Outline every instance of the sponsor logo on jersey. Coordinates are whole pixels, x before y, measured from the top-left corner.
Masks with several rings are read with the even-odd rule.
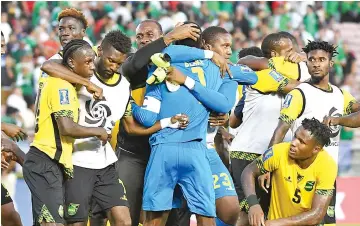
[[[297,182],[299,182],[305,177],[303,176],[298,173],[297,174]]]
[[[105,127],[106,122],[108,117],[110,117],[112,113],[107,101],[90,99],[85,102],[86,115],[85,116],[85,122],[88,124],[101,127]]]
[[[288,182],[292,182],[291,177],[289,175],[288,177],[284,177],[284,179]]]
[[[329,137],[333,138],[337,137],[339,135],[340,131],[340,126],[338,125],[336,126],[330,126],[330,128],[332,132],[331,131],[331,136]],[[332,107],[329,112],[328,115],[331,117],[341,117],[342,115],[343,114],[339,113],[338,109],[334,107]],[[338,145],[334,145],[332,146],[336,146]]]

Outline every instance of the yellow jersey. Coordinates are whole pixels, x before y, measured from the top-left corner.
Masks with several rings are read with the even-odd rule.
[[[270,59],[269,58],[268,65],[269,63],[269,68],[278,72],[284,76],[290,79],[292,79],[300,81],[304,81],[308,80],[311,76],[308,71],[308,70],[306,62],[294,63],[286,61],[285,61],[284,57],[274,57]]]
[[[73,174],[72,155],[74,139],[70,137],[61,135],[56,120],[59,117],[67,117],[72,119],[76,124],[78,120],[79,104],[77,94],[75,87],[67,81],[57,78],[51,77],[47,77],[46,80],[39,82],[39,90],[36,103],[36,118],[35,135],[34,140],[31,145],[37,148],[41,151],[45,153],[51,158],[63,165],[66,175],[72,178]]]
[[[314,194],[332,196],[334,191],[334,185],[337,174],[337,166],[335,162],[332,158],[326,151],[322,150],[318,153],[316,159],[308,168],[304,169],[300,168],[293,159],[289,157],[288,153],[290,149],[290,143],[282,143],[274,145],[256,160],[257,165],[262,173],[272,172],[271,182],[272,186],[271,195],[270,207],[268,215],[268,219],[270,220],[289,217],[302,213],[311,209]]]
[[[258,76],[258,80],[255,84],[250,86],[251,89],[255,90],[261,94],[268,94],[272,93],[281,92],[286,85],[288,84],[289,80],[289,79],[281,75],[281,74],[274,70],[270,69],[264,69],[266,70],[256,71],[256,75]]]

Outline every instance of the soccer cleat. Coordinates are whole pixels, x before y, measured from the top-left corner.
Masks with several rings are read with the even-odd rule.
[[[153,73],[146,81],[146,83],[150,85],[154,84],[158,84],[164,81],[166,77],[167,73],[166,75],[166,70],[164,68],[160,67],[158,67]]]
[[[157,67],[168,68],[170,65],[170,61],[171,59],[169,55],[167,54],[159,53],[155,53],[157,54],[153,54],[150,59],[151,59],[152,63],[154,63]]]

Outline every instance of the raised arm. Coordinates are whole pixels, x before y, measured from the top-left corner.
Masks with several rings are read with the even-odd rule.
[[[249,56],[245,56],[247,57],[240,58],[237,63],[245,65],[249,67],[253,70],[258,71],[263,70],[268,68],[268,59],[263,57]]]
[[[60,59],[52,59],[52,60],[45,61],[41,67],[41,70],[52,77],[60,78],[69,82],[73,84],[79,84],[85,86],[90,93],[94,93],[94,98],[98,98],[101,99],[103,94],[103,89],[94,84],[89,80],[84,78],[68,69],[67,67],[62,64],[62,60]]]

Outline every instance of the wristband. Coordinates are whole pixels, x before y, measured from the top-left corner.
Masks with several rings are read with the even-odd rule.
[[[161,129],[168,128],[166,127],[174,128],[178,128],[179,126],[179,122],[173,123],[171,122],[171,118],[165,118],[160,120]]]
[[[250,209],[251,205],[252,206],[259,204],[259,202],[257,196],[253,194],[254,195],[249,195],[246,199]]]
[[[204,50],[205,59],[212,59],[212,58],[214,54],[214,52],[210,50]]]
[[[193,90],[195,85],[195,80],[194,80],[188,76],[187,76],[185,80],[184,84],[188,89]]]

